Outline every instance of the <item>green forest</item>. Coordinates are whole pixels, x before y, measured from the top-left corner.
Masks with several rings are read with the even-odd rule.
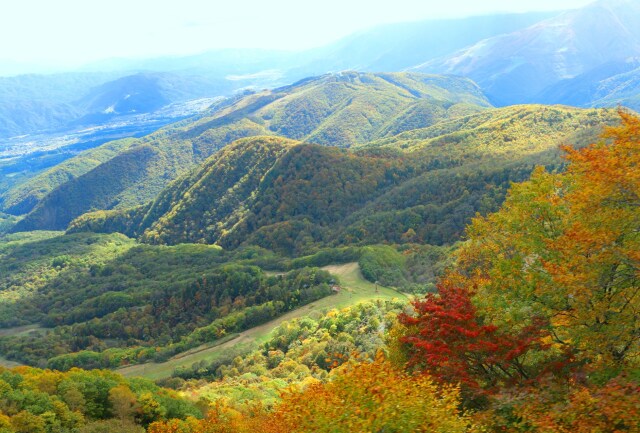
[[[34,242],[16,241],[6,244],[2,262],[6,273],[14,277],[4,279],[3,293],[13,293],[13,300],[5,298],[2,307],[2,326],[42,325],[40,329],[25,334],[0,337],[0,349],[6,357],[29,364],[65,370],[75,366],[87,368],[107,368],[150,360],[161,360],[204,343],[259,325],[287,311],[331,294],[332,277],[325,270],[303,267],[281,275],[268,275],[260,268],[223,253],[220,248],[201,245],[181,245],[174,247],[137,245],[122,235],[94,235],[81,234],[55,237]],[[30,254],[33,248],[45,252],[47,258],[35,258]],[[29,269],[28,275],[34,279],[29,286],[24,284],[25,269]],[[11,272],[18,267],[23,272]],[[61,250],[67,254],[56,255]]]

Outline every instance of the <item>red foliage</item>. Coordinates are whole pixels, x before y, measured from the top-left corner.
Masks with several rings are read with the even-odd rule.
[[[532,349],[544,349],[541,339],[544,335],[544,321],[534,320],[532,325],[523,329],[515,335],[499,332],[497,327],[491,324],[483,324],[467,290],[442,283],[438,288],[438,294],[428,294],[425,299],[412,302],[416,314],[401,314],[398,320],[410,330],[400,340],[407,346],[409,353],[408,366],[427,372],[442,382],[453,383],[460,383],[474,390],[486,389],[495,386],[500,381],[512,382],[529,379],[532,373],[523,365],[522,358]]]

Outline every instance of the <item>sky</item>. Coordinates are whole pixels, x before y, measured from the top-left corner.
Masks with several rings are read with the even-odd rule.
[[[442,18],[454,18],[498,12],[514,12],[569,9],[588,4],[593,0],[315,0],[105,0],[0,0],[0,65],[16,63],[65,67],[76,66],[100,59],[119,57],[149,57],[191,54],[219,48],[261,48],[295,50],[324,45],[356,31],[386,23]]]

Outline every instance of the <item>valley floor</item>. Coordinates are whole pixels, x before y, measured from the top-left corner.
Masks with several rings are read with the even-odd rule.
[[[214,343],[210,343],[177,355],[163,363],[149,363],[127,366],[116,371],[127,377],[140,376],[154,380],[170,377],[176,368],[183,367],[189,367],[195,363],[202,361],[210,362],[223,354],[230,348],[240,349],[248,352],[269,339],[273,331],[283,322],[334,308],[343,308],[363,302],[377,299],[388,300],[408,297],[406,295],[390,288],[375,285],[364,279],[357,263],[349,263],[338,265],[331,265],[323,268],[339,278],[341,286],[340,292],[289,312],[271,321],[243,332],[230,335]]]

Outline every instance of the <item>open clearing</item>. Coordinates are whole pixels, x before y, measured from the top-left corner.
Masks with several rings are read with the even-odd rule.
[[[177,355],[163,363],[148,363],[123,367],[116,371],[126,376],[142,376],[153,380],[169,377],[177,367],[188,367],[197,362],[204,361],[210,362],[219,357],[231,348],[235,350],[249,351],[257,347],[268,339],[275,328],[282,322],[335,308],[343,308],[362,302],[378,299],[386,300],[407,298],[407,296],[393,289],[375,285],[364,279],[356,262],[338,265],[331,265],[323,268],[339,278],[341,288],[340,292],[294,310],[264,324],[227,337],[221,341],[205,345]]]

